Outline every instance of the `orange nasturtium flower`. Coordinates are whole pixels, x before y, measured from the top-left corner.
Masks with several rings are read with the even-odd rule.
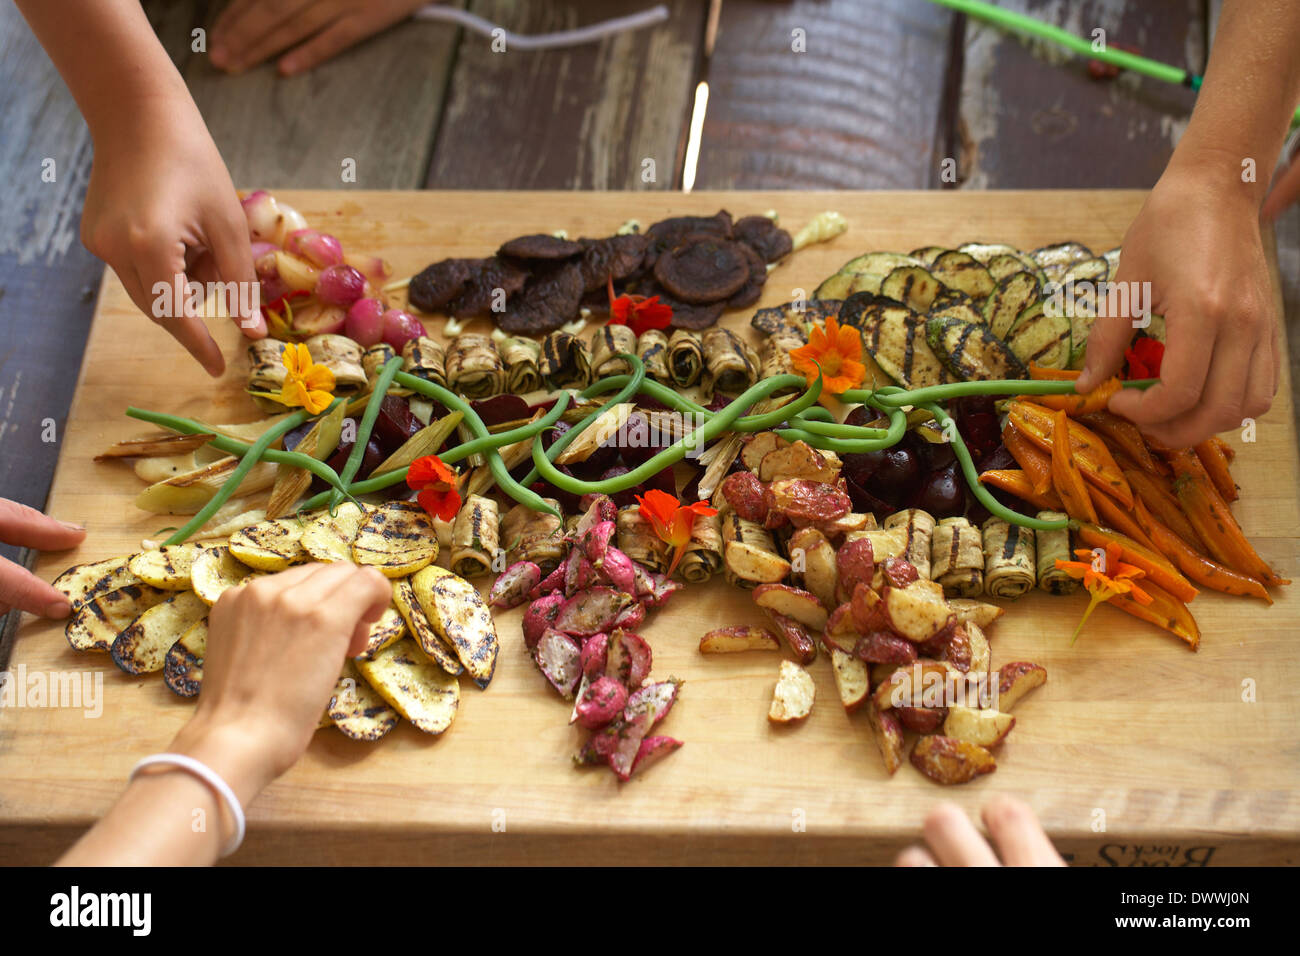
[[[314,364],[306,344],[285,344],[282,355],[282,361],[287,371],[286,377],[279,393],[257,392],[251,394],[271,399],[289,407],[301,407],[313,416],[327,409],[333,399],[332,393],[335,387],[335,375],[328,367]]]
[[[866,374],[866,368],[862,361],[862,344],[859,330],[851,326],[841,326],[834,317],[827,317],[824,327],[814,326],[810,331],[808,344],[790,352],[793,366],[805,375],[811,385],[820,373],[823,377],[823,395],[838,395],[862,385]]]
[[[1117,545],[1107,544],[1103,557],[1088,549],[1077,549],[1075,554],[1083,560],[1077,561],[1056,560],[1055,567],[1082,581],[1092,598],[1072,637],[1072,645],[1087,619],[1098,604],[1121,594],[1127,594],[1140,604],[1146,605],[1152,603],[1152,597],[1136,584],[1137,579],[1144,577],[1146,573],[1142,569],[1120,561],[1122,551]]]
[[[409,467],[406,478],[407,486],[419,492],[417,499],[422,508],[428,513],[445,521],[452,521],[461,507],[461,498],[456,487],[456,473],[435,454],[415,459]]]
[[[676,497],[657,489],[650,489],[644,497],[637,495],[641,515],[649,521],[658,537],[673,548],[674,552],[667,574],[671,576],[690,543],[692,529],[696,516],[711,516],[717,514],[716,510],[702,500],[683,506]]]

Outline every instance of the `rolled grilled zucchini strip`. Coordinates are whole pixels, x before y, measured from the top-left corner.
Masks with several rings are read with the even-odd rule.
[[[931,555],[933,535],[935,527],[935,519],[927,511],[912,508],[902,510],[886,518],[883,524],[884,529],[889,530],[902,527],[906,529],[906,546],[902,556],[915,567],[920,577],[931,578]]]
[[[710,516],[700,515],[695,516],[692,526],[690,543],[678,566],[676,574],[688,583],[700,583],[707,580],[721,569],[723,561],[723,547],[721,517],[715,514]]]
[[[430,337],[423,336],[405,343],[402,351],[403,361],[403,371],[423,380],[446,387],[445,351],[442,345]]]
[[[287,376],[287,372],[282,359],[284,343],[270,337],[253,341],[247,348],[250,368],[247,384],[247,389],[253,401],[261,410],[271,412],[283,412],[285,406],[271,399],[252,393],[265,392],[274,394],[279,393]]]
[[[758,359],[751,347],[728,329],[716,326],[703,333],[702,344],[705,363],[704,388],[709,391],[737,394],[751,387],[758,379]]]
[[[637,337],[630,327],[623,325],[607,324],[596,329],[591,338],[590,352],[594,378],[598,379],[612,375],[627,374],[631,371],[630,363],[625,359],[619,358],[620,353],[635,354],[637,347]]]
[[[1070,535],[1067,527],[1059,530],[1038,532],[1036,538],[1036,559],[1038,587],[1047,592],[1060,595],[1073,593],[1078,587],[1079,582],[1064,571],[1058,570],[1054,562],[1059,559],[1065,561],[1072,560],[1070,545]],[[1050,521],[1065,520],[1068,516],[1059,512],[1044,510],[1036,514],[1039,519]]]
[[[637,342],[636,353],[643,363],[647,376],[661,383],[671,384],[671,379],[668,362],[668,337],[662,330],[650,329],[640,335]]]
[[[698,334],[689,330],[678,329],[670,336],[668,347],[668,366],[672,384],[680,388],[690,387],[698,383],[704,368],[704,354],[702,342]]]
[[[494,557],[499,549],[500,516],[497,501],[478,495],[470,495],[459,510],[453,524],[450,566],[453,573],[465,578],[491,572]]]
[[[335,375],[334,395],[344,395],[364,390],[368,383],[362,363],[362,347],[345,335],[321,334],[306,339],[304,343],[314,363],[326,367]]]
[[[759,347],[760,365],[759,379],[766,379],[782,375],[795,373],[792,357],[790,353],[806,344],[806,336],[796,326],[788,325],[780,328],[761,342]],[[777,395],[799,390],[795,385],[772,394]]]
[[[998,516],[992,516],[984,522],[982,529],[985,564],[985,593],[996,598],[1016,599],[1034,587],[1036,580],[1036,551],[1034,530],[1013,525]]]
[[[590,354],[585,344],[575,336],[562,331],[556,331],[549,334],[542,342],[541,371],[545,382],[554,388],[584,388],[590,381],[591,369]]]
[[[981,532],[964,517],[952,517],[939,520],[933,532],[931,557],[931,578],[943,586],[946,596],[977,597],[983,592],[984,557]]]
[[[514,506],[506,514],[501,523],[501,541],[507,549],[507,565],[526,560],[537,564],[544,573],[554,569],[566,556],[568,544],[565,535],[565,523],[554,515],[534,510],[523,503]],[[558,500],[546,498],[544,501],[558,512],[561,511]]]
[[[488,398],[505,392],[506,373],[503,361],[495,343],[489,335],[477,333],[461,333],[448,348],[445,357],[445,369],[448,388],[470,399]]]
[[[540,368],[541,348],[540,343],[530,337],[520,336],[511,336],[503,339],[499,345],[499,350],[506,368],[507,376],[507,391],[512,394],[521,395],[542,389],[542,376]]]
[[[669,559],[667,544],[656,535],[650,522],[640,515],[640,505],[629,505],[618,511],[616,522],[616,538],[618,548],[634,561],[651,570],[661,572],[667,569]]]

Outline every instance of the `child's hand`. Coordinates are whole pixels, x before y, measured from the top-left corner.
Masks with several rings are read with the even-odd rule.
[[[1188,447],[1215,433],[1241,427],[1244,418],[1255,418],[1267,411],[1277,387],[1280,361],[1275,304],[1258,222],[1258,200],[1219,172],[1207,177],[1171,163],[1126,234],[1116,280],[1120,283],[1150,283],[1150,311],[1166,318],[1167,342],[1159,383],[1144,392],[1125,389],[1110,399],[1110,410],[1135,422],[1151,437],[1172,447]],[[1129,317],[1099,317],[1090,336],[1085,369],[1077,381],[1080,391],[1090,389],[1121,368],[1125,351],[1135,331]]]
[[[959,808],[949,803],[940,804],[925,819],[923,834],[927,847],[911,846],[897,857],[896,866],[1065,866],[1064,862],[1044,832],[1031,808],[1020,800],[1007,796],[999,796],[990,801],[983,810],[981,816],[993,842],[996,852]]]
[[[0,498],[0,542],[41,550],[62,550],[74,547],[84,539],[86,531],[78,526],[62,522],[24,505]],[[14,609],[53,618],[66,617],[69,612],[69,603],[66,596],[16,563],[0,558],[0,617]]]
[[[303,565],[227,591],[211,610],[202,688],[194,718],[180,731],[172,749],[203,760],[227,780],[245,802],[296,762],[310,742],[347,655],[361,652],[370,625],[389,605],[392,595],[390,583],[377,570],[341,563]]]
[[[290,47],[295,47],[278,60],[280,74],[290,75],[309,70],[355,44],[403,20],[425,4],[426,0],[233,0],[221,12],[213,29],[210,57],[215,67],[234,73],[256,66]]]
[[[122,111],[111,123],[101,123],[95,131],[95,154],[81,225],[81,238],[88,250],[111,265],[135,304],[175,337],[215,377],[225,369],[223,355],[194,309],[182,308],[177,316],[158,313],[177,311],[173,292],[161,297],[155,285],[162,282],[170,290],[191,280],[204,284],[215,281],[241,283],[243,302],[251,304],[250,285],[257,281],[252,259],[247,222],[231,179],[196,107],[187,96],[161,94],[136,109]],[[261,339],[267,331],[259,309],[241,317],[236,300],[231,311],[246,336]]]

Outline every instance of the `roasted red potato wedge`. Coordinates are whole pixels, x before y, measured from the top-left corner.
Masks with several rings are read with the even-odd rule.
[[[809,527],[797,530],[791,537],[788,547],[792,565],[806,589],[816,595],[824,608],[833,608],[837,602],[838,573],[835,549],[826,534],[821,530]]]
[[[996,771],[996,760],[988,750],[974,743],[942,735],[921,736],[914,747],[910,758],[913,765],[930,779],[942,784],[956,784],[968,782],[978,776]]]
[[[733,653],[751,650],[780,651],[781,643],[777,637],[764,628],[748,625],[738,625],[709,630],[700,640],[699,647],[700,653]]]
[[[930,589],[918,586],[920,582],[904,588],[885,587],[881,594],[889,629],[898,635],[918,643],[924,642],[943,631],[955,617],[942,597],[938,596]]]
[[[826,627],[828,614],[827,610],[812,592],[779,583],[768,583],[757,586],[752,593],[754,602],[760,607],[778,613],[795,620],[811,630],[820,631]]]
[[[804,719],[810,714],[815,698],[815,684],[810,674],[802,667],[790,661],[782,661],[778,678],[768,716],[769,720],[776,723],[787,723]]]
[[[889,710],[883,710],[876,706],[874,702],[869,702],[866,708],[873,735],[882,757],[887,773],[892,776],[902,764],[904,745],[903,727],[897,715]]]
[[[1010,711],[1023,696],[1046,682],[1047,672],[1042,666],[1027,662],[1013,662],[1002,665],[997,672],[998,687],[997,708],[1004,713]]]
[[[853,656],[835,648],[830,648],[832,668],[838,694],[846,712],[854,713],[870,695],[869,670],[867,664]]]
[[[1016,717],[994,709],[978,709],[966,706],[953,706],[948,709],[947,716],[943,723],[943,735],[970,742],[987,749],[994,747],[1002,741],[1015,725]]]
[[[905,706],[905,707],[893,708],[891,712],[896,714],[899,721],[904,728],[923,734],[935,733],[943,725],[948,713],[948,707],[930,708]]]
[[[781,637],[797,660],[802,664],[810,664],[816,657],[816,643],[801,623],[769,608],[763,608],[764,614],[768,617],[777,633]]]

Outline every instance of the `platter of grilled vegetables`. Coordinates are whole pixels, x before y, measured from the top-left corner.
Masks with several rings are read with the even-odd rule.
[[[333,726],[352,739],[374,741],[384,736],[404,718],[424,733],[439,735],[452,725],[459,707],[462,673],[483,689],[493,678],[499,645],[491,613],[475,587],[460,576],[435,565],[439,544],[429,517],[416,503],[396,501],[373,507],[346,501],[334,510],[262,521],[242,528],[223,541],[186,542],[69,568],[53,584],[70,598],[72,610],[64,633],[77,651],[107,653],[122,671],[132,675],[160,673],[167,687],[182,698],[197,698],[202,684],[209,611],[223,593],[265,575],[310,561],[348,561],[377,568],[392,581],[393,603],[371,627],[365,650],[347,662],[319,726]]]
[[[916,388],[956,381],[1027,378],[1030,363],[1052,369],[1081,368],[1089,335],[1096,318],[1099,284],[1113,280],[1119,263],[1119,248],[1098,255],[1072,240],[1026,252],[1002,243],[966,243],[953,250],[931,245],[906,253],[872,252],[853,258],[819,285],[814,296],[823,301],[843,300],[838,320],[862,330],[864,346],[884,373],[904,387]],[[1145,334],[1163,340],[1163,319],[1153,315]]]

